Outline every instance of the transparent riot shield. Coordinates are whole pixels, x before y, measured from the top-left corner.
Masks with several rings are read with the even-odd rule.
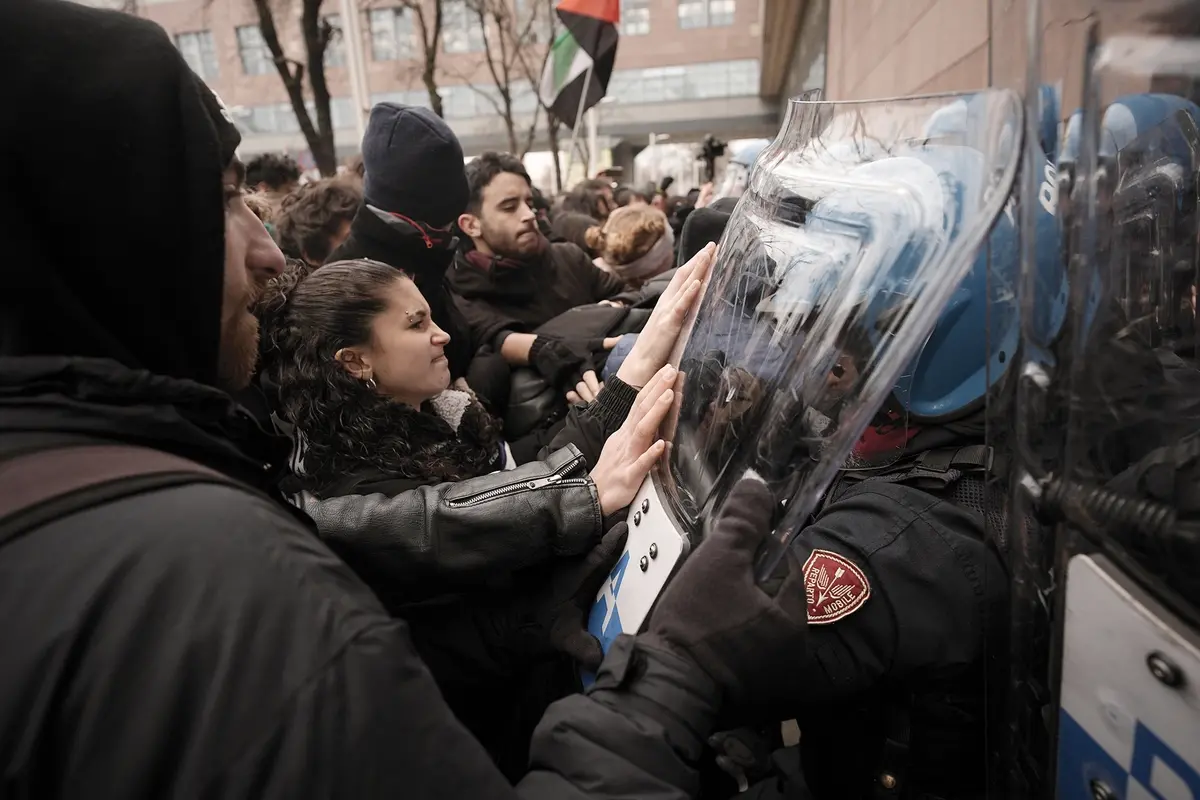
[[[1014,295],[1015,268],[1006,285],[994,286],[988,280],[989,253],[1002,253],[1006,264],[1017,265],[1016,226],[1009,201],[1019,165],[1024,126],[1022,103],[1015,92],[992,90],[966,95],[947,95],[853,103],[792,101],[779,136],[761,153],[725,232],[704,296],[686,326],[671,362],[679,368],[675,406],[663,429],[669,452],[642,487],[630,511],[628,547],[594,606],[588,628],[607,646],[619,633],[638,631],[674,569],[706,533],[733,484],[749,472],[766,480],[776,497],[774,546],[760,564],[764,572],[815,510],[828,484],[841,469],[877,469],[899,458],[917,423],[937,419],[964,391],[980,394],[988,372],[977,363],[989,344],[979,325],[959,325],[953,309],[992,301],[999,310]],[[930,337],[956,338],[977,354],[974,367],[925,358]],[[930,119],[955,103],[964,106],[951,123],[930,131]],[[1002,346],[990,351],[998,369],[1007,356]],[[1016,326],[1007,333],[1009,354],[1016,349]]]
[[[1200,370],[1196,362],[1197,196],[1200,165],[1200,109],[1195,104],[1200,78],[1200,40],[1157,35],[1103,37],[1097,27],[1089,43],[1082,107],[1067,126],[1057,177],[1065,288],[1046,278],[1055,274],[1027,248],[1021,300],[1030,323],[1022,329],[1022,360],[1013,440],[1016,513],[1010,521],[1013,622],[1008,741],[1013,796],[1075,798],[1200,797],[1200,507]],[[1063,325],[1037,324],[1039,312],[1057,307],[1065,296]],[[1024,195],[1037,203],[1037,188],[1029,184]]]

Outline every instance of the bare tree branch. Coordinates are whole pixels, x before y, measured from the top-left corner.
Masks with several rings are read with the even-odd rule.
[[[477,94],[486,98],[504,124],[510,151],[521,156],[531,149],[536,133],[536,128],[540,109],[536,105],[528,129],[519,130],[516,106],[515,82],[522,76],[527,79],[532,90],[536,83],[530,74],[529,64],[541,44],[536,38],[537,5],[520,21],[512,6],[513,0],[465,0],[466,6],[481,28],[483,49],[481,60],[495,88],[494,92],[475,85],[472,75],[459,72],[458,77]],[[479,71],[477,63],[474,72]]]
[[[443,0],[402,0],[401,7],[408,9],[416,18],[421,45],[421,78],[429,97],[432,110],[440,117],[445,118],[443,100],[438,90],[437,77],[437,65],[444,18]],[[432,21],[427,15],[428,10],[432,10]]]
[[[548,38],[537,72],[534,73],[530,59],[522,57],[520,61],[522,69],[534,92],[538,107],[546,112],[546,127],[548,142],[552,156],[555,176],[556,191],[563,191],[563,175],[559,149],[559,133],[561,123],[542,97],[539,86],[541,77],[552,55],[553,44],[556,40],[557,16],[554,10],[554,0],[543,0],[542,8],[546,16]],[[533,142],[534,130],[532,126],[529,135],[529,141]],[[537,126],[536,113],[532,125]],[[536,15],[537,6],[533,10]]]
[[[287,56],[281,43],[274,12],[269,0],[251,0],[258,19],[260,33],[285,88],[298,124],[318,168],[324,176],[336,173],[336,153],[333,136],[330,96],[324,70],[324,55],[333,34],[332,26],[320,16],[320,0],[304,0],[300,22],[306,54],[303,62]],[[305,102],[305,78],[307,73],[317,119],[315,125]],[[205,9],[213,1],[206,0]]]

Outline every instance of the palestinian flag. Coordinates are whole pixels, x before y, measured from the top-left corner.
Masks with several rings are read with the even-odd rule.
[[[585,111],[595,105],[605,96],[614,65],[617,49],[620,0],[561,0],[555,9],[565,28],[553,44],[547,59],[540,89],[541,100],[566,125],[573,128],[582,104]]]

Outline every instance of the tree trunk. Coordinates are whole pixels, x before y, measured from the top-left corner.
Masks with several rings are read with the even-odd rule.
[[[533,117],[528,128],[525,132],[525,139],[518,154],[522,161],[532,148],[534,142],[541,109],[541,105],[539,104],[535,107]]]
[[[305,65],[286,58],[280,42],[269,0],[252,0],[258,16],[260,30],[264,41],[272,55],[273,61],[286,90],[300,129],[318,167],[324,176],[336,173],[336,159],[329,116],[329,94],[324,82],[323,61],[324,48],[320,46],[318,54],[308,53],[309,64],[316,58],[319,63],[321,85],[324,92],[324,112],[326,123],[321,133],[315,127],[305,104],[303,85]],[[311,45],[306,24],[305,35],[306,49]],[[316,0],[306,0],[305,23],[308,16],[307,6]],[[321,107],[313,97],[320,119]],[[317,40],[321,38],[319,24],[317,30]]]
[[[428,93],[432,110],[440,117],[444,117],[443,100],[438,90],[435,73],[435,60],[427,60],[422,73],[422,81]]]
[[[324,57],[332,32],[327,23],[320,16],[320,0],[305,0],[301,23],[308,60],[308,73],[316,114],[316,136],[309,144],[314,160],[322,176],[334,176],[337,171],[337,162],[331,111],[331,100],[325,73]]]
[[[422,40],[423,55],[422,80],[429,97],[431,108],[437,116],[445,118],[443,100],[438,90],[436,71],[437,61],[443,24],[443,0],[434,0],[433,4],[434,18],[431,32],[427,28],[423,4],[424,0],[416,0],[419,5],[409,5],[410,9],[417,14]]]
[[[509,153],[516,155],[520,153],[518,137],[514,117],[511,98],[505,90],[502,94],[504,97],[504,106],[502,115],[508,139],[509,147]]]

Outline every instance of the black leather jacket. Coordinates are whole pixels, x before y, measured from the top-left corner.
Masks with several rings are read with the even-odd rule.
[[[484,570],[494,577],[499,571],[513,571],[559,556],[579,555],[590,549],[601,537],[603,520],[594,483],[587,474],[596,461],[607,437],[621,425],[636,396],[636,391],[615,378],[607,383],[595,403],[571,411],[565,429],[553,440],[543,461],[528,463],[516,469],[459,482],[420,487],[389,496],[385,494],[351,495],[321,500],[304,491],[292,501],[315,521],[323,539],[344,556],[349,551],[372,562],[373,572],[399,584],[472,581]]]
[[[514,571],[553,557],[584,553],[600,538],[602,521],[595,485],[587,475],[587,461],[575,446],[569,445],[541,461],[462,482],[423,486],[392,496],[380,493],[337,497],[321,500],[303,491],[295,501],[316,522],[322,537],[335,551],[370,551],[373,571],[386,574],[389,580],[408,585],[445,579],[452,583],[469,580],[485,572]]]

